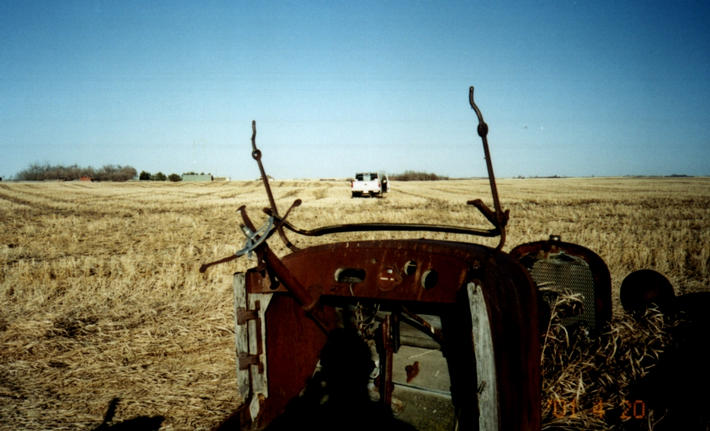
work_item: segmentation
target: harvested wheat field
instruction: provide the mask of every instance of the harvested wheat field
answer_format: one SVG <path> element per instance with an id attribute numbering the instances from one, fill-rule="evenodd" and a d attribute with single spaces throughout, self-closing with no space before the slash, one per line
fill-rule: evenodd
<path id="1" fill-rule="evenodd" d="M 141 416 L 164 416 L 163 430 L 211 429 L 237 407 L 232 274 L 255 264 L 245 257 L 198 273 L 200 264 L 233 254 L 242 244 L 237 207 L 245 204 L 257 224 L 266 218 L 260 210 L 268 204 L 260 181 L 179 184 L 146 182 L 112 183 L 0 183 L 0 430 L 92 429 L 100 425 L 111 398 L 120 397 L 114 421 Z M 624 385 L 653 367 L 652 361 L 634 368 L 634 358 L 649 354 L 638 346 L 663 350 L 663 321 L 651 315 L 641 330 L 625 319 L 618 303 L 618 287 L 632 269 L 652 268 L 668 276 L 678 294 L 710 290 L 710 178 L 594 178 L 590 179 L 508 179 L 498 181 L 502 205 L 511 212 L 505 251 L 523 242 L 545 239 L 552 233 L 596 251 L 607 262 L 613 279 L 617 344 L 602 346 L 598 351 L 627 355 L 607 363 L 614 374 L 604 396 L 624 397 Z M 490 204 L 488 180 L 452 180 L 448 181 L 395 183 L 384 199 L 351 199 L 346 181 L 273 181 L 272 185 L 279 208 L 284 209 L 297 197 L 304 201 L 288 219 L 303 228 L 339 223 L 377 221 L 486 226 L 485 220 L 464 202 L 479 197 Z M 554 343 L 545 350 L 559 355 L 547 360 L 542 405 L 545 422 L 574 426 L 573 418 L 551 414 L 550 398 L 567 400 L 602 387 L 588 380 L 583 360 L 568 368 L 558 360 L 565 357 Z M 348 239 L 386 238 L 385 232 L 291 239 L 301 246 Z M 580 419 L 586 428 L 607 429 L 613 425 L 589 416 Z M 468 241 L 472 238 L 447 234 L 429 234 L 433 237 Z M 269 242 L 280 256 L 287 252 L 277 238 Z M 482 243 L 494 246 L 497 240 L 481 239 Z M 550 341 L 565 338 L 552 331 Z"/>

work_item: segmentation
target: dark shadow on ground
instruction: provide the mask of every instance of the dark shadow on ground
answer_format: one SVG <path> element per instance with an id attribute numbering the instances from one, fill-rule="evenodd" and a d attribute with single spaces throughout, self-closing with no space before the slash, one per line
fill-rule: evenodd
<path id="1" fill-rule="evenodd" d="M 155 431 L 159 430 L 165 418 L 162 416 L 139 416 L 112 424 L 110 424 L 115 414 L 116 408 L 120 399 L 118 398 L 113 398 L 110 402 L 106 412 L 102 423 L 91 431 Z"/>
<path id="2" fill-rule="evenodd" d="M 674 297 L 664 305 L 664 312 L 669 321 L 678 322 L 670 331 L 671 341 L 656 367 L 643 379 L 632 387 L 631 398 L 641 400 L 655 413 L 654 422 L 658 421 L 653 430 L 660 431 L 680 430 L 689 431 L 710 431 L 710 292 L 701 292 Z"/>

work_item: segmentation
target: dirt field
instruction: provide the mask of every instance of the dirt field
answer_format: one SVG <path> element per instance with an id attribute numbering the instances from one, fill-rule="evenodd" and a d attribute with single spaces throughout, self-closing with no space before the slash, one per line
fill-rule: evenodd
<path id="1" fill-rule="evenodd" d="M 189 184 L 48 182 L 44 183 L 0 183 L 0 430 L 91 429 L 99 424 L 112 397 L 121 397 L 115 417 L 118 421 L 140 415 L 163 415 L 165 430 L 210 429 L 237 407 L 231 275 L 255 264 L 246 258 L 211 268 L 205 275 L 198 273 L 200 264 L 233 254 L 242 245 L 237 208 L 246 204 L 255 223 L 266 219 L 260 209 L 268 204 L 260 181 Z M 505 251 L 523 242 L 546 239 L 551 233 L 593 249 L 607 261 L 612 277 L 616 313 L 620 313 L 617 292 L 623 277 L 634 269 L 653 268 L 667 275 L 678 293 L 710 290 L 710 178 L 635 179 L 625 178 L 500 180 L 498 185 L 503 206 L 511 212 Z M 392 183 L 392 191 L 383 199 L 351 199 L 347 182 L 339 181 L 275 181 L 271 184 L 282 212 L 297 197 L 304 201 L 289 219 L 302 228 L 349 222 L 380 221 L 486 226 L 485 220 L 464 202 L 479 197 L 491 204 L 487 180 L 455 180 L 451 181 Z M 293 238 L 300 247 L 337 240 L 387 237 L 385 233 L 338 234 L 330 238 Z M 428 237 L 470 241 L 479 239 L 443 234 Z M 276 238 L 270 241 L 278 255 L 287 253 Z M 479 240 L 484 244 L 495 245 L 495 240 Z"/>

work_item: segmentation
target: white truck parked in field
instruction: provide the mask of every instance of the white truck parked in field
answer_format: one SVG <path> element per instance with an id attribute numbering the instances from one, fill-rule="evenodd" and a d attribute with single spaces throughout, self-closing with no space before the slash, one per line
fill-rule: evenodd
<path id="1" fill-rule="evenodd" d="M 374 173 L 356 173 L 354 180 L 351 180 L 351 189 L 352 197 L 357 197 L 366 195 L 382 197 L 384 193 L 388 191 L 389 187 L 389 181 L 387 176 L 384 172 Z"/>

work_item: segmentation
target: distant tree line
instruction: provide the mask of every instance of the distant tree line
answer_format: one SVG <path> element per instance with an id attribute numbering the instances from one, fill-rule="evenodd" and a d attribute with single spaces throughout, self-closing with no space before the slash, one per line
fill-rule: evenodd
<path id="1" fill-rule="evenodd" d="M 92 167 L 80 167 L 75 164 L 70 166 L 42 164 L 33 164 L 26 169 L 19 172 L 16 176 L 17 180 L 30 181 L 57 180 L 62 180 L 66 181 L 77 180 L 83 177 L 87 177 L 94 181 L 127 181 L 135 178 L 137 173 L 136 169 L 130 166 L 112 165 L 106 165 L 99 169 L 95 169 Z"/>
<path id="2" fill-rule="evenodd" d="M 446 176 L 441 176 L 434 173 L 429 173 L 417 171 L 408 170 L 403 173 L 399 174 L 388 175 L 390 180 L 401 181 L 430 181 L 447 180 L 450 178 Z"/>
<path id="3" fill-rule="evenodd" d="M 167 176 L 163 173 L 159 172 L 152 174 L 146 171 L 141 171 L 139 176 L 139 180 L 144 181 L 164 181 L 169 180 L 173 182 L 178 182 L 182 180 L 182 176 L 175 173 L 173 173 Z"/>
<path id="4" fill-rule="evenodd" d="M 524 179 L 528 178 L 533 179 L 556 179 L 567 178 L 567 177 L 554 174 L 555 175 L 541 176 L 531 176 L 527 177 L 520 175 L 519 175 L 513 178 L 517 179 Z"/>

